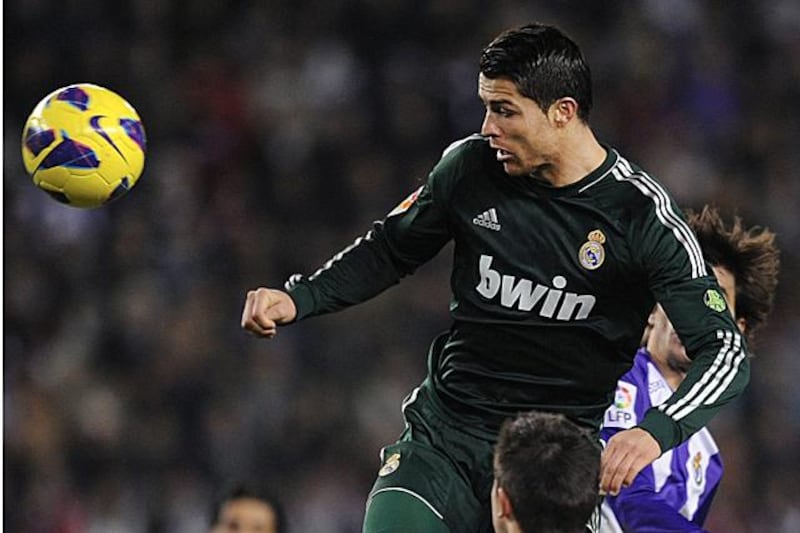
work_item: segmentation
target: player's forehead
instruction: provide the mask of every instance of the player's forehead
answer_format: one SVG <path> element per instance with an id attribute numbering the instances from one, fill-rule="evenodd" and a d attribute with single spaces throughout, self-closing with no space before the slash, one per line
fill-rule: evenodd
<path id="1" fill-rule="evenodd" d="M 241 498 L 236 498 L 225 503 L 221 510 L 221 522 L 226 523 L 244 523 L 257 526 L 262 527 L 264 531 L 272 531 L 271 527 L 275 519 L 275 515 L 271 506 L 267 503 L 256 498 L 243 497 Z"/>
<path id="2" fill-rule="evenodd" d="M 505 103 L 519 104 L 525 97 L 521 95 L 515 83 L 508 78 L 501 77 L 497 78 L 489 78 L 480 72 L 478 79 L 478 94 L 480 98 L 485 104 L 507 102 Z"/>

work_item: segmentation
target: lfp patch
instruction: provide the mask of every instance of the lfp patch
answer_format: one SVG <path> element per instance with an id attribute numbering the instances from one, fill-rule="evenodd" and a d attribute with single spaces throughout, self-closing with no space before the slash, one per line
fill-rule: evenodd
<path id="1" fill-rule="evenodd" d="M 609 427 L 627 429 L 633 427 L 637 422 L 637 418 L 635 410 L 636 398 L 638 390 L 636 386 L 630 383 L 619 380 L 617 387 L 614 402 L 606 411 L 604 419 L 604 426 Z"/>

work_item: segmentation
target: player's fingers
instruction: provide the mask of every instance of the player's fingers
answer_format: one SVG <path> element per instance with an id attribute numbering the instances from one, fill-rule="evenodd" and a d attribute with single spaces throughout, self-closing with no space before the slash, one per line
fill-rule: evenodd
<path id="1" fill-rule="evenodd" d="M 247 293 L 241 319 L 241 327 L 245 329 L 250 330 L 252 325 L 251 318 L 253 303 L 255 292 L 251 290 Z"/>
<path id="2" fill-rule="evenodd" d="M 636 477 L 639 473 L 649 462 L 644 459 L 640 457 L 636 457 L 627 471 L 622 482 L 622 487 L 627 487 L 631 485 Z"/>
<path id="3" fill-rule="evenodd" d="M 601 482 L 601 489 L 612 495 L 617 495 L 621 489 L 624 481 L 627 477 L 631 466 L 633 462 L 633 458 L 626 455 L 614 467 L 606 472 L 604 476 L 605 484 Z"/>
<path id="4" fill-rule="evenodd" d="M 629 465 L 633 458 L 621 448 L 621 443 L 616 441 L 620 439 L 612 439 L 607 447 L 601 455 L 601 477 L 600 490 L 604 492 L 616 495 L 619 491 L 626 474 Z"/>
<path id="5" fill-rule="evenodd" d="M 276 330 L 276 323 L 271 317 L 270 309 L 275 303 L 275 299 L 272 294 L 268 289 L 260 288 L 255 291 L 253 306 L 251 314 L 251 319 L 264 331 Z"/>
<path id="6" fill-rule="evenodd" d="M 610 480 L 611 474 L 618 466 L 624 455 L 618 448 L 617 443 L 611 440 L 601 454 L 601 484 L 607 484 Z"/>
<path id="7" fill-rule="evenodd" d="M 271 304 L 271 299 L 267 290 L 262 288 L 261 289 L 248 291 L 242 317 L 242 327 L 252 333 L 264 337 L 271 338 L 277 333 L 276 324 L 266 316 L 266 311 Z"/>
<path id="8" fill-rule="evenodd" d="M 609 488 L 613 474 L 617 466 L 618 459 L 616 459 L 609 453 L 603 453 L 601 456 L 600 492 L 604 494 L 609 493 Z"/>

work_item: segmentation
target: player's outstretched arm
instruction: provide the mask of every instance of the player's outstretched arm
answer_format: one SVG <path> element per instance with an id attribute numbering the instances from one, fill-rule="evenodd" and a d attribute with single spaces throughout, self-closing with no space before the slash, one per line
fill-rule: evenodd
<path id="1" fill-rule="evenodd" d="M 660 456 L 662 452 L 659 444 L 651 434 L 643 429 L 635 427 L 620 432 L 611 437 L 601 456 L 601 471 L 600 492 L 606 494 L 617 495 L 622 487 L 629 487 L 638 473 Z"/>
<path id="2" fill-rule="evenodd" d="M 292 322 L 297 314 L 296 306 L 289 294 L 280 290 L 261 287 L 255 290 L 248 291 L 240 325 L 248 331 L 258 336 L 269 338 L 275 337 L 277 331 L 277 326 Z"/>

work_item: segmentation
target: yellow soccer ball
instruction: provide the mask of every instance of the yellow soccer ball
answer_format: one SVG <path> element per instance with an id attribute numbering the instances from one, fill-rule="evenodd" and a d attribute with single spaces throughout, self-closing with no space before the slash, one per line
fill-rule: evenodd
<path id="1" fill-rule="evenodd" d="M 60 202 L 74 207 L 89 208 L 97 207 L 125 195 L 137 182 L 144 168 L 146 141 L 143 125 L 137 112 L 126 100 L 111 90 L 93 84 L 81 83 L 57 89 L 39 102 L 27 120 L 23 130 L 22 153 L 25 168 L 33 180 L 34 184 Z"/>

